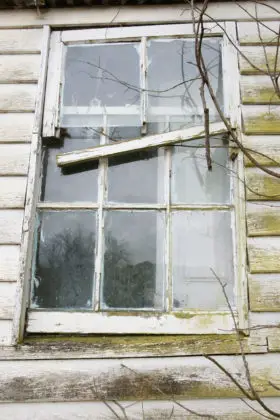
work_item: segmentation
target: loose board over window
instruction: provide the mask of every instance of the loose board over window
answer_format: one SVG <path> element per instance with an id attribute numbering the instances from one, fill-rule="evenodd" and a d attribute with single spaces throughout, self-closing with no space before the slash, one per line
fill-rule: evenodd
<path id="1" fill-rule="evenodd" d="M 208 94 L 206 98 L 210 116 L 210 141 L 213 170 L 209 171 L 206 164 L 204 122 L 200 94 L 201 82 L 195 59 L 195 44 L 189 24 L 167 26 L 56 32 L 52 34 L 42 141 L 42 164 L 41 191 L 37 209 L 37 229 L 34 236 L 33 279 L 28 325 L 28 332 L 125 333 L 180 334 L 232 332 L 233 321 L 219 280 L 223 283 L 232 309 L 238 314 L 238 299 L 235 292 L 238 288 L 238 256 L 236 250 L 236 195 L 237 165 L 229 159 L 229 139 L 225 128 Z M 216 97 L 227 114 L 230 110 L 225 58 L 228 53 L 222 34 L 216 33 L 210 28 L 203 42 L 202 51 Z"/>

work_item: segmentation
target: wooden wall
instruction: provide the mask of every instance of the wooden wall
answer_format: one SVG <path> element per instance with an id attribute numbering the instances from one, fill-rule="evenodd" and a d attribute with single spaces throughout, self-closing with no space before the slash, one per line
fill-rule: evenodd
<path id="1" fill-rule="evenodd" d="M 182 6 L 159 8 L 153 15 L 145 6 L 132 15 L 128 7 L 117 14 L 114 8 L 105 8 L 103 15 L 98 8 L 94 14 L 92 8 L 78 11 L 52 10 L 40 16 L 30 11 L 0 12 L 0 405 L 1 419 L 93 419 L 116 418 L 102 400 L 130 400 L 144 400 L 146 419 L 169 419 L 173 407 L 175 419 L 198 418 L 195 414 L 188 413 L 176 403 L 177 399 L 192 411 L 215 416 L 220 419 L 245 419 L 254 420 L 264 418 L 239 400 L 240 392 L 226 376 L 209 360 L 204 357 L 204 353 L 210 353 L 247 387 L 241 359 L 234 354 L 240 349 L 235 337 L 177 337 L 137 340 L 87 339 L 59 341 L 52 337 L 46 340 L 35 339 L 17 347 L 11 347 L 16 287 L 19 280 L 19 263 L 31 138 L 34 121 L 35 100 L 40 61 L 42 25 L 71 26 L 80 23 L 85 26 L 109 24 L 115 16 L 114 23 L 128 24 L 133 15 L 133 23 L 149 23 L 155 15 L 161 23 L 191 21 L 191 16 L 188 11 L 182 14 Z M 247 245 L 250 336 L 242 339 L 246 351 L 254 385 L 270 406 L 280 411 L 279 393 L 268 381 L 280 385 L 280 180 L 265 173 L 245 159 Z M 255 156 L 260 163 L 280 174 L 280 100 L 274 95 L 269 77 L 264 74 L 267 60 L 272 68 L 280 69 L 280 61 L 274 64 L 277 46 L 274 32 L 278 27 L 273 10 L 262 9 L 267 27 L 261 27 L 261 37 L 268 47 L 265 54 L 255 22 L 242 22 L 247 16 L 238 6 L 220 5 L 212 10 L 215 18 L 225 20 L 230 15 L 232 20 L 238 20 L 237 28 L 241 51 L 250 58 L 250 64 L 240 54 L 240 89 L 242 100 L 243 141 L 245 146 L 256 151 Z M 130 405 L 129 418 L 134 419 L 142 418 L 142 404 Z M 276 8 L 277 2 L 270 2 Z"/>
<path id="2" fill-rule="evenodd" d="M 0 344 L 10 344 L 14 304 L 17 282 L 19 278 L 19 261 L 26 188 L 29 160 L 31 136 L 34 119 L 35 99 L 40 61 L 41 37 L 42 29 L 0 29 Z"/>

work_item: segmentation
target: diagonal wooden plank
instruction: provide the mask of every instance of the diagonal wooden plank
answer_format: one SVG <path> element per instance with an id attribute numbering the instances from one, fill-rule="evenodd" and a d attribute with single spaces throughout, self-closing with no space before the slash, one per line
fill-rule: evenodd
<path id="1" fill-rule="evenodd" d="M 203 138 L 205 134 L 204 126 L 193 127 L 145 137 L 134 139 L 113 144 L 104 145 L 86 149 L 61 154 L 57 155 L 57 165 L 61 167 L 83 162 L 94 160 L 104 157 L 114 156 L 130 152 L 175 144 L 184 141 L 189 141 L 194 139 Z M 223 122 L 214 123 L 209 125 L 209 134 L 212 136 L 228 132 Z"/>

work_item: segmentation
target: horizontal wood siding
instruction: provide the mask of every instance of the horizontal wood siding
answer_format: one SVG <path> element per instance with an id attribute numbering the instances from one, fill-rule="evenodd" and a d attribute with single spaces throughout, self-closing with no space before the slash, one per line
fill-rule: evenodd
<path id="1" fill-rule="evenodd" d="M 27 178 L 25 177 L 8 177 L 2 176 L 0 179 L 0 208 L 24 208 L 25 194 Z"/>
<path id="2" fill-rule="evenodd" d="M 15 29 L 13 30 L 0 30 L 0 54 L 25 54 L 40 53 L 41 48 L 42 36 L 42 29 Z"/>
<path id="3" fill-rule="evenodd" d="M 276 311 L 280 312 L 280 274 L 257 274 L 249 276 L 249 286 L 250 306 L 250 310 L 259 312 Z"/>
<path id="4" fill-rule="evenodd" d="M 36 83 L 38 79 L 39 68 L 40 64 L 40 55 L 0 55 L 0 83 Z"/>
<path id="5" fill-rule="evenodd" d="M 259 135 L 266 134 L 264 135 L 276 134 L 280 134 L 280 106 L 274 105 L 259 105 L 257 106 L 250 105 L 246 106 L 243 106 L 242 112 L 243 116 L 244 130 L 245 134 L 255 135 Z"/>
<path id="6" fill-rule="evenodd" d="M 48 360 L 37 363 L 33 361 L 0 361 L 0 395 L 1 401 L 77 401 L 124 400 L 140 401 L 147 399 L 163 399 L 163 395 L 173 399 L 179 399 L 233 397 L 243 396 L 230 379 L 211 361 L 203 357 L 195 357 L 187 358 L 178 357 L 174 358 L 157 358 L 117 360 L 108 359 L 102 362 L 95 360 L 66 360 L 56 361 Z M 275 354 L 267 355 L 248 355 L 247 359 L 251 374 L 251 380 L 261 396 L 266 397 L 279 396 L 278 392 L 270 385 L 270 381 L 276 385 L 280 386 L 280 355 Z M 238 380 L 247 389 L 247 383 L 244 372 L 244 367 L 241 359 L 234 356 L 215 356 L 216 360 Z"/>
<path id="7" fill-rule="evenodd" d="M 238 36 L 240 45 L 261 45 L 259 46 L 268 45 L 273 45 L 278 46 L 279 21 L 264 21 L 256 22 L 252 21 L 250 22 L 238 22 L 237 24 Z"/>
<path id="8" fill-rule="evenodd" d="M 79 419 L 84 420 L 111 420 L 119 418 L 122 419 L 123 413 L 120 407 L 123 407 L 129 420 L 137 420 L 141 419 L 156 420 L 165 420 L 169 419 L 184 420 L 198 420 L 200 417 L 196 414 L 191 414 L 189 410 L 196 413 L 218 420 L 264 420 L 262 413 L 265 414 L 261 407 L 255 402 L 245 400 L 245 402 L 235 399 L 205 399 L 201 400 L 180 400 L 178 405 L 175 401 L 145 401 L 132 404 L 129 402 L 121 402 L 121 406 L 118 406 L 119 402 L 109 402 L 110 407 L 116 412 L 116 415 L 112 414 L 108 405 L 103 402 L 78 402 L 56 403 L 31 403 L 1 404 L 1 420 L 75 420 Z M 263 401 L 272 409 L 280 411 L 280 402 L 279 398 L 264 398 Z M 261 414 L 259 414 L 244 403 L 246 402 Z"/>
<path id="9" fill-rule="evenodd" d="M 249 264 L 251 273 L 276 273 L 280 272 L 280 238 L 276 237 L 264 237 L 262 238 L 248 238 L 248 250 Z"/>
<path id="10" fill-rule="evenodd" d="M 10 320 L 1 320 L 0 318 L 0 345 L 7 346 L 5 345 L 10 345 L 12 336 L 12 321 Z"/>
<path id="11" fill-rule="evenodd" d="M 13 312 L 15 301 L 15 293 L 16 289 L 15 287 L 15 283 L 5 282 L 0 282 L 0 319 L 8 320 L 12 320 L 13 318 Z"/>
<path id="12" fill-rule="evenodd" d="M 265 47 L 265 52 L 262 46 L 247 46 L 243 47 L 240 47 L 241 54 L 239 55 L 240 59 L 240 71 L 242 75 L 264 74 L 268 73 L 268 69 L 273 72 L 276 64 L 276 71 L 279 72 L 280 68 L 280 57 L 277 53 L 277 47 L 271 46 Z M 277 60 L 277 63 L 274 61 Z"/>
<path id="13" fill-rule="evenodd" d="M 247 226 L 248 236 L 280 236 L 280 203 L 268 202 L 263 203 L 257 202 L 247 203 Z"/>
<path id="14" fill-rule="evenodd" d="M 1 114 L 0 112 L 0 142 L 8 143 L 19 142 L 30 142 L 31 140 L 32 129 L 34 121 L 34 113 L 9 113 Z"/>
<path id="15" fill-rule="evenodd" d="M 243 104 L 280 104 L 280 99 L 275 91 L 270 76 L 265 76 L 259 75 L 261 76 L 241 76 L 241 95 Z"/>
<path id="16" fill-rule="evenodd" d="M 280 178 L 275 177 L 266 173 L 258 168 L 247 168 L 245 172 L 246 192 L 246 196 L 247 200 L 256 200 L 267 201 L 271 200 L 280 201 Z M 278 174 L 280 174 L 280 168 L 274 168 L 273 170 Z"/>
<path id="17" fill-rule="evenodd" d="M 0 282 L 3 281 L 18 281 L 19 277 L 19 259 L 20 247 L 15 245 L 0 245 Z"/>
<path id="18" fill-rule="evenodd" d="M 23 210 L 0 210 L 0 244 L 21 244 L 21 234 L 23 218 Z"/>
<path id="19" fill-rule="evenodd" d="M 35 107 L 35 97 L 37 88 L 36 84 L 24 84 L 20 85 L 6 84 L 0 84 L 0 112 L 33 112 Z"/>
<path id="20" fill-rule="evenodd" d="M 29 159 L 30 151 L 30 144 L 15 144 L 17 145 L 9 144 L 0 144 L 0 175 L 27 175 Z"/>
<path id="21" fill-rule="evenodd" d="M 266 166 L 280 166 L 280 135 L 263 136 L 259 136 L 243 136 L 243 144 L 248 150 L 252 154 L 259 164 Z M 246 166 L 255 166 L 249 159 L 245 157 L 244 160 Z"/>

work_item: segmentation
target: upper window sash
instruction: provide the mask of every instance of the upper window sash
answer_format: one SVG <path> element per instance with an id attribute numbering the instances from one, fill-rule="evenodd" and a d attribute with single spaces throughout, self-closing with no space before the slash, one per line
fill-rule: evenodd
<path id="1" fill-rule="evenodd" d="M 60 126 L 60 106 L 61 84 L 63 79 L 62 70 L 64 47 L 70 45 L 76 45 L 88 43 L 106 43 L 120 41 L 140 41 L 146 37 L 151 38 L 176 37 L 193 39 L 195 37 L 193 24 L 180 24 L 172 25 L 157 25 L 130 27 L 90 29 L 63 31 L 54 31 L 51 36 L 49 61 L 43 127 L 42 136 L 46 138 L 56 136 Z M 225 23 L 204 23 L 205 35 L 208 37 L 219 36 L 223 37 L 222 53 L 223 71 L 224 112 L 227 117 L 236 119 L 231 111 L 234 109 L 237 103 L 238 93 L 233 93 L 233 89 L 230 89 L 232 77 L 232 66 L 236 53 L 234 45 L 236 41 L 235 24 Z M 142 104 L 142 108 L 145 108 L 145 104 Z M 143 65 L 145 65 L 143 57 Z"/>

